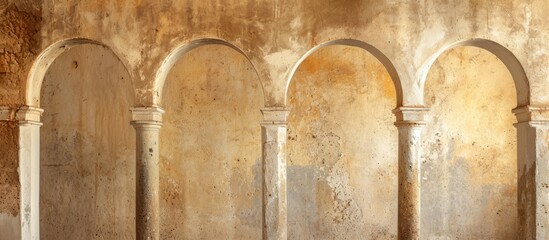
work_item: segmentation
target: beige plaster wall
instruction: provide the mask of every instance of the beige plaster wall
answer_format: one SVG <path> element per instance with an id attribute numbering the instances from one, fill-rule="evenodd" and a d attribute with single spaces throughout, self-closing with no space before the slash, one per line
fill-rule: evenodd
<path id="1" fill-rule="evenodd" d="M 482 49 L 471 47 L 461 47 L 447 51 L 442 55 L 432 67 L 427 79 L 425 103 L 431 108 L 424 138 L 424 157 L 422 173 L 422 221 L 423 239 L 515 239 L 518 229 L 517 206 L 517 132 L 513 125 L 517 120 L 511 111 L 516 105 L 516 98 L 513 80 L 503 63 L 490 53 Z"/>
<path id="2" fill-rule="evenodd" d="M 263 101 L 262 89 L 256 73 L 247 59 L 236 51 L 226 46 L 214 45 L 206 45 L 193 50 L 182 56 L 170 71 L 164 89 L 163 107 L 166 111 L 160 138 L 160 157 L 161 239 L 260 239 L 262 232 L 261 130 L 259 124 L 261 120 L 260 108 Z"/>
<path id="3" fill-rule="evenodd" d="M 543 107 L 549 103 L 549 47 L 548 0 L 481 1 L 327 0 L 158 1 L 154 0 L 0 0 L 0 106 L 14 108 L 34 102 L 25 94 L 44 76 L 31 77 L 35 70 L 45 69 L 56 58 L 49 47 L 61 41 L 55 48 L 60 53 L 65 39 L 86 38 L 108 46 L 120 59 L 100 48 L 92 50 L 72 49 L 55 62 L 46 82 L 60 82 L 43 89 L 62 93 L 42 98 L 45 110 L 43 131 L 44 153 L 51 155 L 52 166 L 46 166 L 42 186 L 54 189 L 44 194 L 50 205 L 61 200 L 95 209 L 120 209 L 121 199 L 109 199 L 114 205 L 98 206 L 114 192 L 120 192 L 128 202 L 113 218 L 97 213 L 98 217 L 77 219 L 74 205 L 67 204 L 44 209 L 45 213 L 56 213 L 76 226 L 86 225 L 83 235 L 98 229 L 107 236 L 114 236 L 113 224 L 101 226 L 115 218 L 131 222 L 133 207 L 133 131 L 129 125 L 128 107 L 160 105 L 167 110 L 162 136 L 161 188 L 162 218 L 175 221 L 162 223 L 162 237 L 176 238 L 183 233 L 192 233 L 189 238 L 226 235 L 235 238 L 255 238 L 260 232 L 261 208 L 259 107 L 292 105 L 288 146 L 288 197 L 290 235 L 332 238 L 342 231 L 349 238 L 365 232 L 380 238 L 393 238 L 396 233 L 396 132 L 390 110 L 396 107 L 394 92 L 383 68 L 364 51 L 341 47 L 321 49 L 306 60 L 292 78 L 291 71 L 303 55 L 317 45 L 339 39 L 356 39 L 367 43 L 380 50 L 394 65 L 402 84 L 404 106 L 432 106 L 424 145 L 423 236 L 429 238 L 472 237 L 505 239 L 513 234 L 516 208 L 516 164 L 512 108 L 516 106 L 513 87 L 507 70 L 494 56 L 482 51 L 461 48 L 447 52 L 430 68 L 432 57 L 452 44 L 472 39 L 492 40 L 515 55 L 528 77 L 531 104 Z M 11 119 L 0 119 L 0 234 L 8 234 L 19 219 L 19 191 L 16 125 Z M 234 45 L 247 54 L 259 73 L 259 79 L 242 56 L 225 47 L 203 47 L 186 54 L 169 73 L 162 103 L 157 73 L 164 68 L 163 62 L 174 50 L 205 38 L 220 39 Z M 43 218 L 44 233 L 51 237 L 61 220 Z M 67 129 L 80 129 L 81 143 L 58 141 L 56 137 L 69 139 L 75 134 Z M 65 167 L 66 171 L 52 165 L 68 163 L 77 159 L 85 159 L 78 168 Z M 79 197 L 80 202 L 56 195 L 56 188 L 64 188 L 68 196 Z M 124 87 L 93 85 L 114 82 L 124 75 Z M 88 118 L 96 110 L 105 111 L 105 119 Z M 84 105 L 82 98 L 98 97 L 96 105 Z M 429 70 L 426 91 L 422 89 L 422 75 Z M 74 69 L 68 56 L 79 57 L 79 67 Z M 125 119 L 116 125 L 108 125 L 112 116 Z M 220 231 L 210 231 L 220 220 L 226 221 Z M 190 228 L 195 221 L 208 226 L 203 229 Z M 92 140 L 96 130 L 108 138 Z M 487 221 L 491 226 L 477 227 L 478 221 Z M 91 155 L 104 151 L 109 152 L 100 158 Z M 70 158 L 63 158 L 65 150 L 74 153 Z M 120 233 L 131 237 L 129 226 Z M 286 87 L 291 78 L 291 88 L 286 99 Z M 242 136 L 245 131 L 247 138 L 227 139 L 231 136 Z M 217 85 L 225 87 L 223 94 L 215 90 Z M 259 81 L 266 90 L 262 96 Z M 376 213 L 375 226 L 370 213 Z M 187 78 L 173 80 L 178 74 Z M 81 55 L 71 51 L 85 51 Z"/>
<path id="4" fill-rule="evenodd" d="M 44 111 L 41 131 L 40 188 L 40 239 L 134 239 L 135 200 L 135 133 L 130 124 L 130 114 L 129 109 L 133 104 L 133 92 L 127 71 L 113 53 L 103 47 L 91 45 L 83 45 L 69 50 L 57 59 L 50 68 L 44 80 L 41 100 Z"/>
<path id="5" fill-rule="evenodd" d="M 318 50 L 306 59 L 293 77 L 288 96 L 291 109 L 288 134 L 288 217 L 289 239 L 395 239 L 397 231 L 397 129 L 393 126 L 394 116 L 391 111 L 395 107 L 396 99 L 393 83 L 384 67 L 370 54 L 361 48 L 342 46 L 330 46 Z"/>

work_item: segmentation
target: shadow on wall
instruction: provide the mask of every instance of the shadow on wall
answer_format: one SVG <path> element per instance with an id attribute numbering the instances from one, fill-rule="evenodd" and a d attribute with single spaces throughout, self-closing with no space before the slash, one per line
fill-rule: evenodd
<path id="1" fill-rule="evenodd" d="M 134 219 L 135 211 L 135 132 L 130 124 L 130 115 L 129 108 L 133 106 L 133 92 L 130 77 L 124 66 L 108 48 L 96 45 L 88 44 L 73 47 L 55 59 L 45 74 L 40 98 L 44 112 L 41 132 L 40 211 L 40 227 L 41 239 L 135 239 Z"/>

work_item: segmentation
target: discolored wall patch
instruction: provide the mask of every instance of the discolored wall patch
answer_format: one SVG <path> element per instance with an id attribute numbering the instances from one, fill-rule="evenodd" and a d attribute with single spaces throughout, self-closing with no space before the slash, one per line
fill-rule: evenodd
<path id="1" fill-rule="evenodd" d="M 391 111 L 395 106 L 396 100 L 395 88 L 391 79 L 381 63 L 366 51 L 357 47 L 331 46 L 318 50 L 303 62 L 292 79 L 288 95 L 291 108 L 287 143 L 288 155 L 288 239 L 396 239 L 397 201 L 397 130 L 393 125 L 394 117 Z"/>
<path id="2" fill-rule="evenodd" d="M 517 205 L 517 134 L 513 124 L 517 121 L 511 110 L 517 106 L 513 79 L 503 63 L 488 51 L 472 47 L 460 47 L 444 53 L 432 67 L 427 78 L 425 100 L 430 109 L 430 118 L 425 131 L 422 192 L 422 216 L 423 238 L 428 239 L 451 238 L 456 239 L 514 239 L 518 230 Z"/>
<path id="3" fill-rule="evenodd" d="M 74 47 L 58 57 L 47 72 L 42 86 L 41 101 L 44 110 L 41 129 L 40 188 L 40 239 L 135 239 L 135 132 L 131 125 L 129 108 L 133 105 L 133 92 L 127 71 L 115 55 L 104 47 L 93 45 L 84 45 Z"/>

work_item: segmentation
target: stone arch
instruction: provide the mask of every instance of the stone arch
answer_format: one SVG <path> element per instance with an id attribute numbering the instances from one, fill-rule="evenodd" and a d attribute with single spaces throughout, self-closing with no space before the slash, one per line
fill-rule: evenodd
<path id="1" fill-rule="evenodd" d="M 261 120 L 260 109 L 263 105 L 264 98 L 257 72 L 246 55 L 240 49 L 225 41 L 216 39 L 201 39 L 177 47 L 168 55 L 158 71 L 153 93 L 155 98 L 153 104 L 161 106 L 166 110 L 158 138 L 159 170 L 159 205 L 158 209 L 160 238 L 176 238 L 184 235 L 193 238 L 219 238 L 220 234 L 238 239 L 261 238 L 260 211 L 261 187 L 253 182 L 256 177 L 260 177 L 261 133 L 259 124 Z M 241 224 L 236 221 L 240 215 L 228 209 L 233 209 L 238 212 L 250 212 L 250 224 Z M 224 196 L 225 200 L 213 208 L 206 207 L 205 203 L 219 198 Z M 213 168 L 217 163 L 227 167 Z M 193 227 L 197 223 L 204 227 L 200 229 Z M 192 223 L 187 219 L 193 219 Z"/>
<path id="2" fill-rule="evenodd" d="M 111 47 L 101 42 L 86 38 L 72 38 L 66 39 L 54 43 L 41 52 L 34 62 L 29 72 L 26 84 L 25 103 L 27 106 L 36 107 L 40 107 L 40 99 L 41 89 L 44 77 L 52 63 L 63 53 L 76 46 L 86 44 L 97 45 L 108 49 L 113 52 L 118 59 L 123 64 L 131 78 L 133 78 L 131 71 L 128 71 L 128 64 L 125 60 L 119 56 L 121 55 Z M 133 87 L 133 83 L 130 78 L 131 83 Z"/>
<path id="3" fill-rule="evenodd" d="M 450 49 L 462 46 L 471 46 L 481 48 L 490 52 L 500 59 L 508 69 L 514 81 L 516 90 L 517 102 L 518 107 L 530 104 L 530 92 L 528 79 L 520 61 L 516 57 L 509 49 L 494 41 L 480 38 L 466 39 L 468 40 L 459 41 L 442 48 L 429 58 L 420 69 L 419 75 L 420 79 L 419 78 L 421 96 L 424 96 L 426 79 L 431 67 L 438 58 L 445 52 Z M 421 102 L 425 101 L 422 97 Z"/>
<path id="4" fill-rule="evenodd" d="M 397 212 L 397 186 L 398 152 L 397 130 L 394 126 L 394 117 L 391 111 L 401 100 L 400 82 L 395 86 L 395 79 L 399 79 L 394 68 L 388 69 L 389 62 L 380 60 L 380 52 L 374 53 L 367 48 L 373 48 L 365 43 L 353 40 L 338 40 L 315 47 L 299 60 L 297 69 L 292 69 L 292 79 L 288 79 L 286 93 L 287 101 L 286 105 L 291 109 L 288 115 L 285 152 L 286 158 L 287 190 L 288 204 L 288 237 L 295 239 L 308 239 L 320 234 L 339 236 L 343 233 L 349 239 L 370 238 L 396 238 Z M 385 177 L 379 178 L 372 169 L 383 172 Z M 303 187 L 312 190 L 304 192 L 297 190 Z M 334 177 L 336 170 L 342 178 Z M 334 215 L 345 216 L 340 219 Z"/>
<path id="5" fill-rule="evenodd" d="M 425 151 L 422 157 L 427 166 L 424 174 L 430 178 L 431 183 L 423 182 L 423 190 L 435 189 L 436 193 L 428 192 L 427 196 L 438 196 L 423 198 L 424 204 L 439 203 L 449 195 L 458 192 L 460 196 L 467 196 L 454 201 L 485 201 L 473 192 L 480 189 L 487 192 L 488 181 L 497 182 L 497 186 L 516 187 L 517 198 L 509 196 L 503 197 L 492 193 L 482 194 L 485 199 L 494 199 L 491 205 L 509 206 L 518 205 L 518 219 L 513 215 L 508 215 L 503 219 L 512 219 L 520 222 L 524 216 L 521 212 L 522 205 L 520 195 L 524 190 L 520 180 L 524 175 L 521 169 L 526 161 L 525 153 L 534 147 L 522 137 L 526 135 L 519 118 L 519 123 L 515 123 L 516 134 L 513 127 L 514 120 L 510 110 L 516 106 L 519 110 L 530 104 L 530 95 L 529 82 L 521 63 L 509 49 L 492 40 L 476 38 L 453 42 L 436 51 L 419 70 L 417 75 L 421 94 L 420 103 L 430 108 L 432 117 L 423 133 L 423 147 Z M 506 68 L 512 81 L 506 80 L 504 85 L 501 81 L 476 81 L 482 77 L 469 78 L 466 85 L 460 79 L 452 78 L 455 85 L 451 89 L 453 105 L 450 101 L 444 102 L 444 111 L 440 111 L 443 100 L 439 100 L 439 105 L 429 103 L 429 97 L 451 95 L 440 88 L 434 88 L 433 79 L 427 75 L 436 70 L 431 68 L 441 56 L 458 47 L 472 47 L 484 50 L 497 57 L 501 71 Z M 475 217 L 459 214 L 464 211 L 476 211 L 471 209 L 454 208 L 451 203 L 446 202 L 441 204 L 446 216 L 450 216 L 454 226 L 461 226 L 461 229 L 467 228 L 467 222 L 480 221 L 495 221 L 485 217 Z M 464 230 L 470 234 L 493 234 L 502 232 L 497 227 L 510 231 L 502 234 L 508 236 L 516 230 L 505 226 L 516 226 L 507 222 L 497 223 L 494 228 L 486 228 L 474 233 Z M 490 172 L 499 172 L 501 179 L 476 172 L 479 168 L 471 166 L 473 161 L 479 161 L 478 165 L 494 163 Z M 494 101 L 491 94 L 497 94 L 505 92 L 506 99 L 515 98 L 517 102 L 500 102 L 487 109 L 478 110 L 477 106 L 491 106 Z M 475 120 L 467 119 L 462 126 L 456 116 L 465 118 L 473 116 L 480 122 L 481 131 L 470 127 Z M 505 139 L 505 147 L 480 136 L 497 136 L 499 140 Z M 460 182 L 472 181 L 470 188 L 464 191 Z M 424 211 L 422 216 L 432 216 L 441 212 Z M 501 211 L 516 212 L 515 208 L 498 207 Z M 490 99 L 490 103 L 477 101 L 479 96 L 483 99 Z M 458 230 L 438 227 L 442 231 L 449 232 Z M 491 80 L 499 79 L 486 75 L 480 75 Z M 515 184 L 511 178 L 514 174 L 518 178 Z M 468 84 L 478 82 L 477 89 Z M 482 91 L 483 95 L 474 95 L 478 89 Z M 482 150 L 474 142 L 483 144 Z M 477 179 L 482 175 L 482 181 L 469 180 Z M 494 110 L 496 105 L 505 107 Z M 438 188 L 433 186 L 441 186 L 445 184 L 450 185 Z M 472 235 L 479 239 L 486 237 Z M 435 221 L 440 219 L 426 217 Z M 433 232 L 428 227 L 426 232 Z M 448 111 L 454 114 L 449 116 Z"/>
<path id="6" fill-rule="evenodd" d="M 183 55 L 192 50 L 199 47 L 206 45 L 221 45 L 226 46 L 236 51 L 244 56 L 248 60 L 257 76 L 260 82 L 262 89 L 264 97 L 265 95 L 265 90 L 263 85 L 259 74 L 256 67 L 249 57 L 245 52 L 235 45 L 227 41 L 220 39 L 208 38 L 204 38 L 185 43 L 178 46 L 168 54 L 166 58 L 162 62 L 156 73 L 154 81 L 153 101 L 153 105 L 160 105 L 162 100 L 163 92 L 164 85 L 169 72 L 173 66 Z"/>
<path id="7" fill-rule="evenodd" d="M 295 73 L 303 61 L 319 49 L 324 47 L 336 45 L 350 46 L 355 47 L 361 48 L 367 51 L 371 54 L 378 60 L 379 60 L 388 72 L 393 82 L 396 92 L 397 106 L 401 106 L 403 101 L 403 93 L 402 86 L 399 75 L 395 67 L 389 58 L 378 49 L 375 47 L 365 42 L 359 40 L 351 39 L 337 39 L 317 45 L 308 51 L 295 63 L 290 72 L 286 80 L 286 86 L 284 98 L 286 104 L 288 97 L 288 91 L 293 77 Z"/>
<path id="8" fill-rule="evenodd" d="M 21 186 L 21 212 L 26 214 L 21 215 L 22 239 L 39 238 L 40 232 L 40 218 L 39 210 L 41 194 L 40 192 L 41 172 L 40 168 L 41 162 L 40 144 L 42 119 L 40 117 L 43 111 L 40 107 L 41 103 L 43 83 L 51 67 L 62 54 L 66 53 L 74 47 L 85 46 L 90 46 L 102 48 L 107 52 L 112 53 L 114 59 L 121 64 L 121 69 L 127 76 L 124 81 L 125 86 L 129 103 L 127 110 L 132 106 L 135 96 L 135 92 L 133 86 L 131 71 L 128 71 L 128 65 L 120 55 L 112 48 L 105 44 L 95 40 L 84 38 L 71 38 L 58 41 L 45 48 L 36 58 L 28 74 L 25 85 L 24 102 L 25 106 L 21 107 L 18 111 L 20 122 L 20 132 L 19 141 L 20 145 L 19 156 L 19 163 Z"/>

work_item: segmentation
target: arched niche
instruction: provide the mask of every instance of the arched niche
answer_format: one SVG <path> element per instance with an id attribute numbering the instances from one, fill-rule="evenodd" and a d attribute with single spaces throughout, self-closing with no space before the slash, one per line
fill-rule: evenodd
<path id="1" fill-rule="evenodd" d="M 515 107 L 528 104 L 529 100 L 528 80 L 518 60 L 506 49 L 494 42 L 479 39 L 456 43 L 436 54 L 436 59 L 425 76 L 425 103 L 430 109 L 425 135 L 423 149 L 424 157 L 422 169 L 422 237 L 426 239 L 436 237 L 444 238 L 483 239 L 513 239 L 517 237 L 518 230 L 517 191 L 517 131 L 513 125 L 517 121 L 511 110 Z"/>
<path id="2" fill-rule="evenodd" d="M 341 46 L 349 46 L 354 47 L 361 48 L 365 50 L 370 54 L 374 56 L 384 67 L 388 73 L 393 83 L 396 93 L 396 106 L 402 106 L 403 100 L 403 91 L 401 81 L 398 73 L 393 63 L 385 54 L 375 47 L 365 42 L 359 40 L 351 39 L 338 39 L 330 41 L 317 45 L 308 51 L 295 63 L 290 72 L 286 81 L 287 82 L 285 98 L 287 103 L 288 98 L 288 94 L 289 88 L 292 82 L 293 77 L 301 64 L 312 54 L 318 50 L 325 47 L 338 45 Z"/>
<path id="3" fill-rule="evenodd" d="M 370 52 L 371 46 L 354 40 L 334 41 L 307 53 L 305 58 L 295 70 L 287 93 L 290 110 L 288 122 L 287 161 L 288 217 L 288 239 L 395 239 L 397 234 L 397 169 L 398 133 L 394 123 L 395 119 L 391 111 L 400 100 L 399 86 L 394 87 L 398 80 L 393 68 L 386 68 L 388 61 L 386 57 L 378 58 L 380 51 Z"/>
<path id="4" fill-rule="evenodd" d="M 88 44 L 109 48 L 120 62 L 125 66 L 127 66 L 126 61 L 122 58 L 119 57 L 119 53 L 108 46 L 98 41 L 86 38 L 72 38 L 66 39 L 54 43 L 45 49 L 35 60 L 29 72 L 26 83 L 25 101 L 27 106 L 34 107 L 40 107 L 40 100 L 42 85 L 45 75 L 51 65 L 60 55 L 74 47 L 77 46 Z"/>
<path id="5" fill-rule="evenodd" d="M 135 237 L 135 133 L 130 124 L 130 109 L 133 105 L 134 97 L 130 76 L 124 65 L 108 47 L 91 40 L 77 39 L 55 44 L 49 48 L 38 59 L 30 75 L 27 96 L 27 105 L 43 107 L 42 124 L 40 131 L 40 183 L 39 194 L 31 195 L 40 205 L 40 239 L 131 239 Z M 22 188 L 30 187 L 22 184 Z"/>
<path id="6" fill-rule="evenodd" d="M 431 67 L 442 54 L 450 49 L 462 46 L 468 46 L 477 47 L 488 51 L 496 56 L 506 66 L 510 73 L 515 85 L 516 97 L 518 107 L 522 107 L 530 104 L 530 91 L 528 79 L 521 63 L 510 50 L 494 41 L 480 38 L 473 38 L 471 39 L 459 41 L 442 48 L 430 57 L 420 69 L 419 73 L 420 81 L 420 89 L 424 91 L 427 77 Z"/>
<path id="7" fill-rule="evenodd" d="M 261 85 L 254 67 L 240 50 L 236 51 L 234 46 L 220 40 L 195 42 L 193 46 L 183 46 L 175 50 L 166 61 L 158 76 L 164 75 L 167 79 L 159 80 L 162 106 L 165 110 L 163 125 L 160 131 L 160 234 L 162 239 L 262 239 L 262 182 L 260 109 L 263 105 L 263 94 Z"/>

